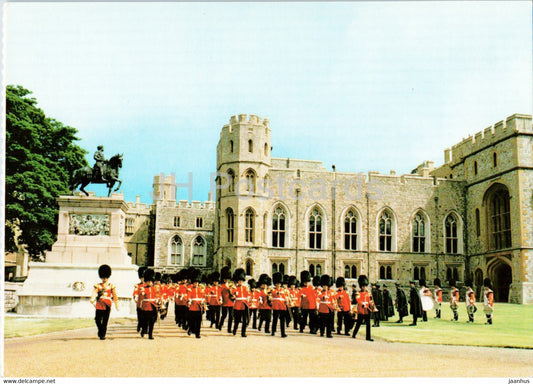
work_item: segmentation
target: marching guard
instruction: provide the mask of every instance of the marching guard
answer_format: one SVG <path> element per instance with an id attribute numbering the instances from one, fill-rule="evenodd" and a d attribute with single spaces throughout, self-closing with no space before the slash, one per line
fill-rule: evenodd
<path id="1" fill-rule="evenodd" d="M 265 333 L 270 335 L 270 326 L 272 314 L 271 300 L 269 299 L 270 295 L 270 287 L 272 280 L 267 274 L 262 274 L 259 278 L 258 283 L 260 287 L 258 308 L 259 310 L 259 320 L 258 331 L 260 331 L 264 321 L 265 325 Z"/>
<path id="2" fill-rule="evenodd" d="M 336 299 L 338 308 L 337 317 L 337 334 L 341 336 L 343 324 L 344 322 L 344 334 L 350 336 L 349 332 L 352 326 L 352 320 L 350 312 L 351 308 L 351 301 L 349 296 L 345 289 L 345 281 L 344 277 L 338 277 L 335 284 L 337 288 Z"/>
<path id="3" fill-rule="evenodd" d="M 255 279 L 248 280 L 249 290 L 249 318 L 252 323 L 252 329 L 257 329 L 257 315 L 259 303 L 259 297 L 260 295 Z"/>
<path id="4" fill-rule="evenodd" d="M 141 337 L 148 333 L 149 339 L 153 339 L 153 329 L 156 321 L 160 302 L 160 298 L 156 295 L 156 291 L 153 285 L 154 279 L 154 271 L 151 269 L 147 269 L 144 275 L 145 285 L 140 289 L 139 298 L 141 305 L 141 315 L 142 319 L 141 328 Z"/>
<path id="5" fill-rule="evenodd" d="M 330 289 L 332 282 L 330 276 L 325 274 L 321 276 L 321 280 L 322 290 L 319 296 L 319 310 L 318 308 L 320 323 L 320 336 L 323 338 L 324 334 L 325 329 L 327 338 L 332 338 L 332 333 L 333 329 L 335 312 L 336 306 L 336 297 L 334 293 Z"/>
<path id="6" fill-rule="evenodd" d="M 175 316 L 175 320 L 176 324 L 184 330 L 187 330 L 187 297 L 188 295 L 186 270 L 180 270 L 177 275 L 178 285 L 174 292 Z"/>
<path id="7" fill-rule="evenodd" d="M 440 287 L 441 283 L 439 278 L 435 278 L 437 279 L 434 279 L 434 291 L 435 311 L 436 313 L 435 318 L 441 318 L 441 314 L 442 294 L 442 290 Z"/>
<path id="8" fill-rule="evenodd" d="M 351 338 L 355 338 L 363 321 L 367 322 L 366 323 L 366 341 L 374 341 L 371 337 L 371 327 L 370 320 L 373 304 L 371 296 L 367 289 L 369 283 L 368 278 L 364 275 L 360 275 L 358 278 L 358 282 L 360 287 L 360 291 L 357 295 L 357 320 L 355 328 Z"/>
<path id="9" fill-rule="evenodd" d="M 236 284 L 236 286 L 232 291 L 234 298 L 234 304 L 233 308 L 234 318 L 233 335 L 236 335 L 237 330 L 240 322 L 242 322 L 241 331 L 241 337 L 246 337 L 246 331 L 248 320 L 249 313 L 248 312 L 248 305 L 249 295 L 247 287 L 244 285 L 245 279 L 245 271 L 241 268 L 237 268 L 234 273 L 233 280 Z"/>
<path id="10" fill-rule="evenodd" d="M 303 332 L 307 324 L 307 320 L 309 317 L 309 326 L 311 334 L 316 334 L 316 328 L 313 326 L 315 325 L 314 318 L 316 311 L 316 294 L 315 290 L 311 284 L 310 286 L 310 272 L 303 270 L 305 271 L 301 271 L 300 276 L 302 287 L 300 290 L 300 305 L 301 309 L 300 328 L 300 333 L 304 333 Z"/>
<path id="11" fill-rule="evenodd" d="M 299 285 L 296 276 L 289 276 L 289 289 L 288 289 L 290 300 L 289 299 L 290 306 L 289 310 L 291 311 L 291 315 L 293 320 L 293 329 L 298 330 L 300 322 L 300 290 L 296 287 Z"/>
<path id="12" fill-rule="evenodd" d="M 101 340 L 105 340 L 108 321 L 110 314 L 112 303 L 115 303 L 116 310 L 119 310 L 118 305 L 118 299 L 115 286 L 108 281 L 112 271 L 109 265 L 105 264 L 99 267 L 98 274 L 102 282 L 95 285 L 90 301 L 95 307 L 95 321 L 98 331 L 98 336 Z"/>
<path id="13" fill-rule="evenodd" d="M 491 285 L 491 281 L 489 278 L 485 278 L 484 281 L 484 312 L 486 316 L 487 320 L 486 324 L 488 325 L 492 325 L 492 318 L 494 310 L 494 296 L 493 291 Z"/>
<path id="14" fill-rule="evenodd" d="M 458 308 L 460 293 L 458 289 L 456 288 L 456 284 L 454 280 L 451 280 L 449 283 L 451 288 L 450 299 L 450 307 L 453 313 L 453 316 L 452 321 L 458 321 Z"/>
<path id="15" fill-rule="evenodd" d="M 200 338 L 201 323 L 202 321 L 202 315 L 205 309 L 205 289 L 199 286 L 201 272 L 198 270 L 194 270 L 191 274 L 191 281 L 192 285 L 188 291 L 188 296 L 187 298 L 189 307 L 188 312 L 188 318 L 189 334 L 195 334 L 195 338 Z"/>
<path id="16" fill-rule="evenodd" d="M 275 336 L 275 333 L 277 329 L 277 324 L 279 319 L 281 333 L 281 337 L 283 338 L 287 337 L 285 330 L 287 311 L 288 309 L 286 303 L 288 299 L 287 295 L 286 290 L 281 287 L 283 277 L 281 273 L 277 272 L 273 274 L 273 282 L 275 286 L 271 293 L 271 297 L 273 313 L 273 320 L 272 325 L 271 336 Z"/>
<path id="17" fill-rule="evenodd" d="M 137 320 L 137 332 L 139 332 L 141 328 L 141 314 L 140 303 L 138 297 L 140 290 L 144 285 L 144 272 L 145 272 L 147 268 L 143 266 L 138 268 L 138 276 L 140 280 L 140 283 L 139 283 L 134 286 L 133 297 L 134 300 L 136 304 Z"/>
<path id="18" fill-rule="evenodd" d="M 468 322 L 474 322 L 474 315 L 477 310 L 477 308 L 475 305 L 476 302 L 475 293 L 472 289 L 472 282 L 469 280 L 465 281 L 466 291 L 465 297 L 467 313 L 469 318 Z"/>
<path id="19" fill-rule="evenodd" d="M 210 324 L 210 329 L 214 324 L 217 328 L 220 320 L 220 314 L 222 301 L 221 294 L 221 288 L 219 285 L 220 273 L 216 270 L 210 277 L 211 282 L 211 286 L 209 290 L 206 295 L 208 306 L 208 312 L 209 314 L 208 319 L 211 323 Z"/>
<path id="20" fill-rule="evenodd" d="M 230 268 L 226 266 L 222 268 L 221 273 L 221 278 L 223 282 L 221 287 L 222 307 L 222 315 L 219 323 L 217 328 L 221 331 L 226 317 L 228 317 L 228 323 L 227 332 L 232 333 L 233 312 L 233 308 L 234 304 L 231 293 L 231 289 L 229 281 L 231 277 Z"/>

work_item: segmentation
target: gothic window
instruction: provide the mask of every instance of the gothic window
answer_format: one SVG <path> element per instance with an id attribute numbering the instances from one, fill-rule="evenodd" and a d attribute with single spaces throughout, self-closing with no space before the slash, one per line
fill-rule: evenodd
<path id="1" fill-rule="evenodd" d="M 183 246 L 182 239 L 178 236 L 174 236 L 171 242 L 170 259 L 170 264 L 173 265 L 183 265 L 183 261 L 182 257 L 183 253 Z"/>
<path id="2" fill-rule="evenodd" d="M 347 278 L 357 278 L 357 269 L 356 265 L 354 265 L 346 264 L 344 270 L 344 277 Z"/>
<path id="3" fill-rule="evenodd" d="M 229 186 L 228 184 L 228 192 L 234 192 L 235 188 L 235 174 L 233 170 L 231 169 L 230 168 L 227 172 Z"/>
<path id="4" fill-rule="evenodd" d="M 283 275 L 285 275 L 285 267 L 284 263 L 279 263 L 278 269 L 279 267 L 279 272 Z"/>
<path id="5" fill-rule="evenodd" d="M 309 272 L 311 277 L 314 277 L 315 275 L 315 266 L 312 264 L 310 264 L 309 267 Z"/>
<path id="6" fill-rule="evenodd" d="M 386 270 L 384 266 L 380 266 L 380 271 L 379 273 L 380 279 L 385 279 L 386 277 Z"/>
<path id="7" fill-rule="evenodd" d="M 125 233 L 128 235 L 130 235 L 134 233 L 134 219 L 132 218 L 127 218 L 126 220 L 125 229 Z"/>
<path id="8" fill-rule="evenodd" d="M 276 247 L 285 248 L 285 212 L 282 207 L 278 206 L 275 210 L 273 215 L 272 222 L 272 246 Z"/>
<path id="9" fill-rule="evenodd" d="M 453 270 L 453 279 L 456 281 L 460 280 L 459 279 L 459 275 L 457 267 L 454 267 Z"/>
<path id="10" fill-rule="evenodd" d="M 425 267 L 421 266 L 423 267 L 420 267 L 420 279 L 425 280 L 426 280 L 426 276 Z"/>
<path id="11" fill-rule="evenodd" d="M 389 211 L 385 210 L 380 216 L 379 225 L 379 251 L 392 251 L 392 216 Z"/>
<path id="12" fill-rule="evenodd" d="M 194 241 L 193 246 L 193 252 L 192 263 L 190 263 L 194 266 L 204 266 L 205 264 L 205 245 L 206 245 L 205 241 L 201 236 L 197 236 Z"/>
<path id="13" fill-rule="evenodd" d="M 248 142 L 248 150 L 251 154 L 253 151 L 253 141 L 250 139 Z"/>
<path id="14" fill-rule="evenodd" d="M 425 252 L 426 248 L 425 249 L 426 237 L 426 224 L 423 217 L 421 213 L 417 213 L 414 218 L 413 227 L 413 252 Z"/>
<path id="15" fill-rule="evenodd" d="M 245 242 L 249 243 L 253 243 L 254 241 L 254 214 L 253 210 L 250 208 L 246 210 L 245 217 Z"/>
<path id="16" fill-rule="evenodd" d="M 250 170 L 247 171 L 245 176 L 246 180 L 246 187 L 247 191 L 252 193 L 256 190 L 255 179 L 256 179 L 254 171 L 250 169 Z"/>
<path id="17" fill-rule="evenodd" d="M 203 226 L 203 218 L 201 217 L 197 217 L 196 220 L 196 228 L 202 228 Z"/>
<path id="18" fill-rule="evenodd" d="M 309 217 L 309 249 L 322 249 L 322 215 L 318 208 L 313 208 Z"/>
<path id="19" fill-rule="evenodd" d="M 179 216 L 175 216 L 173 219 L 173 223 L 174 227 L 180 227 L 180 218 Z"/>
<path id="20" fill-rule="evenodd" d="M 232 209 L 227 207 L 226 211 L 227 227 L 227 242 L 229 243 L 233 243 L 234 239 L 234 214 Z"/>
<path id="21" fill-rule="evenodd" d="M 351 208 L 347 213 L 345 217 L 344 226 L 344 248 L 347 250 L 357 250 L 357 220 L 355 212 Z"/>
<path id="22" fill-rule="evenodd" d="M 418 266 L 416 266 L 414 267 L 413 280 L 419 280 L 420 278 L 419 270 Z"/>
<path id="23" fill-rule="evenodd" d="M 246 265 L 246 275 L 251 276 L 253 273 L 253 262 L 251 260 L 247 260 Z"/>
<path id="24" fill-rule="evenodd" d="M 317 276 L 321 276 L 322 274 L 322 266 L 319 264 L 317 264 L 316 267 L 316 274 Z"/>
<path id="25" fill-rule="evenodd" d="M 510 248 L 512 244 L 511 237 L 510 205 L 510 198 L 507 189 L 501 187 L 492 192 L 493 193 L 489 196 L 488 205 L 488 212 L 490 237 L 489 242 L 491 250 Z"/>
<path id="26" fill-rule="evenodd" d="M 272 266 L 272 274 L 276 273 L 277 271 L 278 273 L 278 267 L 277 263 L 273 263 Z"/>
<path id="27" fill-rule="evenodd" d="M 446 273 L 446 280 L 448 281 L 452 280 L 452 268 L 448 267 Z"/>
<path id="28" fill-rule="evenodd" d="M 388 280 L 392 280 L 392 268 L 391 266 L 387 266 L 386 271 L 386 277 Z"/>
<path id="29" fill-rule="evenodd" d="M 445 221 L 445 239 L 446 253 L 453 254 L 458 254 L 458 224 L 456 216 L 453 214 L 449 214 Z"/>

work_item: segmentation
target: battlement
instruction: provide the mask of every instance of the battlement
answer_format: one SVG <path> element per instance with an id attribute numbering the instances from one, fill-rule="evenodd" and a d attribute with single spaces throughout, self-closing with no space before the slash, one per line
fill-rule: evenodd
<path id="1" fill-rule="evenodd" d="M 313 160 L 308 160 L 285 158 L 272 158 L 272 168 L 277 169 L 290 169 L 294 170 L 298 169 L 302 171 L 326 171 L 325 167 L 321 161 Z"/>
<path id="2" fill-rule="evenodd" d="M 259 116 L 251 114 L 249 116 L 246 114 L 238 114 L 240 115 L 235 115 L 230 118 L 230 123 L 223 126 L 221 133 L 221 136 L 225 134 L 234 132 L 236 130 L 241 126 L 261 126 L 265 128 L 265 129 L 269 129 L 269 120 L 266 116 L 262 121 Z"/>
<path id="3" fill-rule="evenodd" d="M 133 209 L 144 210 L 148 209 L 148 205 L 145 203 L 141 203 L 140 199 L 140 195 L 136 195 L 136 199 L 135 203 L 131 202 L 127 202 L 128 208 Z"/>
<path id="4" fill-rule="evenodd" d="M 444 151 L 444 160 L 445 164 L 452 163 L 456 163 L 462 160 L 465 156 L 489 146 L 502 139 L 507 137 L 512 134 L 517 132 L 524 133 L 533 133 L 532 120 L 531 115 L 515 114 L 506 119 L 498 122 L 494 125 L 465 138 L 459 143 Z"/>
<path id="5" fill-rule="evenodd" d="M 176 208 L 185 209 L 199 209 L 210 210 L 214 211 L 215 207 L 215 202 L 211 201 L 204 201 L 203 203 L 199 201 L 193 201 L 189 202 L 188 200 L 178 200 L 180 201 L 176 204 Z"/>

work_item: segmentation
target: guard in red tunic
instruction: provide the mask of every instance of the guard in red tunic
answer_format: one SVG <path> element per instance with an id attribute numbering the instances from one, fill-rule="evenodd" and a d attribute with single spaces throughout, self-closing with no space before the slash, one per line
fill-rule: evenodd
<path id="1" fill-rule="evenodd" d="M 257 315 L 259 304 L 259 297 L 260 295 L 255 279 L 248 280 L 249 290 L 249 317 L 252 323 L 252 328 L 257 330 Z"/>
<path id="2" fill-rule="evenodd" d="M 357 295 L 357 320 L 355 328 L 351 338 L 355 338 L 361 325 L 363 321 L 366 321 L 366 341 L 374 341 L 371 337 L 371 327 L 370 323 L 371 309 L 373 305 L 370 293 L 367 290 L 368 285 L 369 283 L 368 278 L 364 275 L 360 275 L 358 278 L 358 282 L 360 287 L 360 291 Z"/>
<path id="3" fill-rule="evenodd" d="M 148 333 L 149 339 L 153 339 L 153 331 L 154 325 L 157 319 L 157 314 L 160 303 L 160 297 L 156 296 L 156 291 L 153 285 L 154 279 L 154 271 L 150 269 L 147 269 L 144 275 L 145 282 L 145 286 L 140 289 L 139 298 L 141 305 L 141 315 L 142 319 L 141 330 L 141 337 L 145 337 L 143 336 Z"/>
<path id="4" fill-rule="evenodd" d="M 314 327 L 313 318 L 316 311 L 316 293 L 314 288 L 310 283 L 310 272 L 303 270 L 300 274 L 300 278 L 302 286 L 300 290 L 300 306 L 301 310 L 300 325 L 300 333 L 304 333 L 303 332 L 307 324 L 307 320 L 309 317 L 309 324 L 310 330 L 312 334 L 316 334 L 316 330 Z"/>
<path id="5" fill-rule="evenodd" d="M 345 281 L 344 277 L 338 277 L 336 280 L 336 285 L 337 289 L 336 296 L 336 301 L 338 306 L 337 319 L 337 334 L 341 336 L 343 323 L 344 323 L 344 334 L 349 336 L 349 332 L 352 326 L 351 307 L 351 300 L 345 288 Z"/>
<path id="6" fill-rule="evenodd" d="M 319 295 L 322 289 L 320 285 L 320 276 L 314 276 L 312 281 L 314 288 L 316 302 L 315 306 L 316 310 L 312 312 L 312 315 L 310 319 L 310 324 L 311 334 L 316 334 L 319 329 L 320 326 L 318 313 L 319 299 Z"/>
<path id="7" fill-rule="evenodd" d="M 106 334 L 108 321 L 113 301 L 117 310 L 118 310 L 118 299 L 115 286 L 108 281 L 111 275 L 111 268 L 105 264 L 99 267 L 98 274 L 101 280 L 101 283 L 95 285 L 90 301 L 95 307 L 96 311 L 95 316 L 95 320 L 98 330 L 98 337 L 102 340 L 104 340 Z"/>
<path id="8" fill-rule="evenodd" d="M 437 279 L 434 279 L 434 294 L 433 296 L 434 298 L 436 315 L 435 318 L 441 318 L 441 314 L 442 296 L 442 290 L 440 287 L 441 283 L 439 278 L 435 278 Z"/>
<path id="9" fill-rule="evenodd" d="M 289 310 L 291 311 L 291 315 L 293 320 L 293 329 L 297 331 L 299 326 L 300 320 L 300 297 L 299 288 L 297 288 L 298 282 L 295 276 L 291 275 L 288 280 L 288 284 L 289 288 L 288 287 L 289 299 Z"/>
<path id="10" fill-rule="evenodd" d="M 188 304 L 189 330 L 189 334 L 194 333 L 196 338 L 201 338 L 200 333 L 201 327 L 202 317 L 205 307 L 205 292 L 204 288 L 200 287 L 199 283 L 201 279 L 201 273 L 198 269 L 191 272 L 191 279 L 192 285 L 188 291 L 188 298 L 187 296 Z"/>
<path id="11" fill-rule="evenodd" d="M 281 331 L 281 337 L 283 338 L 287 337 L 285 332 L 285 328 L 287 312 L 287 307 L 286 303 L 288 299 L 287 294 L 287 290 L 281 287 L 283 279 L 282 273 L 277 272 L 273 274 L 273 282 L 275 286 L 271 293 L 271 297 L 273 313 L 273 319 L 271 336 L 275 336 L 278 320 L 279 319 Z"/>
<path id="12" fill-rule="evenodd" d="M 270 327 L 272 312 L 271 302 L 269 298 L 271 292 L 270 287 L 272 281 L 270 277 L 266 274 L 261 274 L 259 278 L 258 283 L 260 287 L 258 303 L 259 315 L 259 320 L 258 331 L 261 331 L 262 324 L 265 323 L 265 333 L 270 335 Z"/>
<path id="13" fill-rule="evenodd" d="M 466 307 L 469 318 L 468 322 L 474 322 L 474 315 L 477 310 L 477 307 L 475 306 L 476 302 L 475 293 L 472 289 L 472 283 L 469 279 L 465 283 L 466 290 L 465 299 Z"/>
<path id="14" fill-rule="evenodd" d="M 485 278 L 484 281 L 484 312 L 486 315 L 487 320 L 486 324 L 488 325 L 492 325 L 492 318 L 494 310 L 494 298 L 493 291 L 491 285 L 491 281 L 489 278 Z"/>
<path id="15" fill-rule="evenodd" d="M 222 301 L 221 294 L 221 288 L 219 284 L 220 274 L 217 270 L 211 274 L 210 279 L 211 283 L 211 287 L 206 297 L 208 305 L 208 311 L 210 315 L 208 319 L 210 320 L 210 329 L 214 324 L 216 328 L 220 319 L 220 314 Z"/>
<path id="16" fill-rule="evenodd" d="M 175 316 L 175 321 L 178 326 L 185 330 L 187 329 L 187 299 L 188 295 L 186 270 L 180 270 L 177 275 L 178 284 L 174 292 Z"/>
<path id="17" fill-rule="evenodd" d="M 460 299 L 460 293 L 458 289 L 456 288 L 454 279 L 449 282 L 451 288 L 450 299 L 450 307 L 453 313 L 453 317 L 452 321 L 458 321 L 458 306 Z"/>
<path id="18" fill-rule="evenodd" d="M 137 332 L 139 332 L 141 328 L 141 316 L 140 303 L 138 299 L 139 292 L 140 290 L 144 285 L 144 273 L 147 268 L 143 266 L 138 268 L 138 274 L 140 281 L 140 283 L 139 283 L 134 286 L 133 297 L 135 304 L 136 302 L 137 320 Z"/>
<path id="19" fill-rule="evenodd" d="M 246 277 L 244 269 L 239 268 L 234 271 L 233 280 L 237 285 L 233 288 L 232 293 L 234 297 L 234 304 L 233 308 L 234 318 L 233 335 L 236 335 L 237 330 L 240 322 L 242 322 L 241 331 L 241 336 L 246 338 L 246 330 L 249 316 L 248 309 L 249 293 L 247 288 L 244 283 Z"/>
<path id="20" fill-rule="evenodd" d="M 227 332 L 232 333 L 233 312 L 233 308 L 234 304 L 230 285 L 229 281 L 231 277 L 229 267 L 223 267 L 221 271 L 221 277 L 223 281 L 221 288 L 222 306 L 222 315 L 219 323 L 217 329 L 221 330 L 225 320 L 228 316 L 228 325 Z"/>
<path id="21" fill-rule="evenodd" d="M 330 290 L 332 284 L 332 280 L 329 275 L 321 275 L 321 280 L 322 290 L 319 295 L 319 305 L 318 309 L 320 322 L 320 336 L 323 337 L 325 329 L 328 338 L 332 338 L 332 334 L 334 323 L 334 319 L 336 307 L 336 295 L 334 291 Z"/>

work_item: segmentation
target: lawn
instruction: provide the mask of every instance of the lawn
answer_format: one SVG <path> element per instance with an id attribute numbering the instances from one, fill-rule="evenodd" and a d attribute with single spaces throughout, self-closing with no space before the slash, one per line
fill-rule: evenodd
<path id="1" fill-rule="evenodd" d="M 428 312 L 428 322 L 423 322 L 419 319 L 416 326 L 409 326 L 412 320 L 412 316 L 405 317 L 402 324 L 393 323 L 398 319 L 397 315 L 386 322 L 381 322 L 380 328 L 372 327 L 372 333 L 373 337 L 392 342 L 404 342 L 428 344 L 459 345 L 494 347 L 533 348 L 533 306 L 527 305 L 496 303 L 493 318 L 493 325 L 485 325 L 486 319 L 482 306 L 478 304 L 478 310 L 475 315 L 475 323 L 467 323 L 468 318 L 464 304 L 459 306 L 459 318 L 457 322 L 451 321 L 452 313 L 448 303 L 442 305 L 442 312 L 441 319 L 434 319 L 435 311 Z"/>

